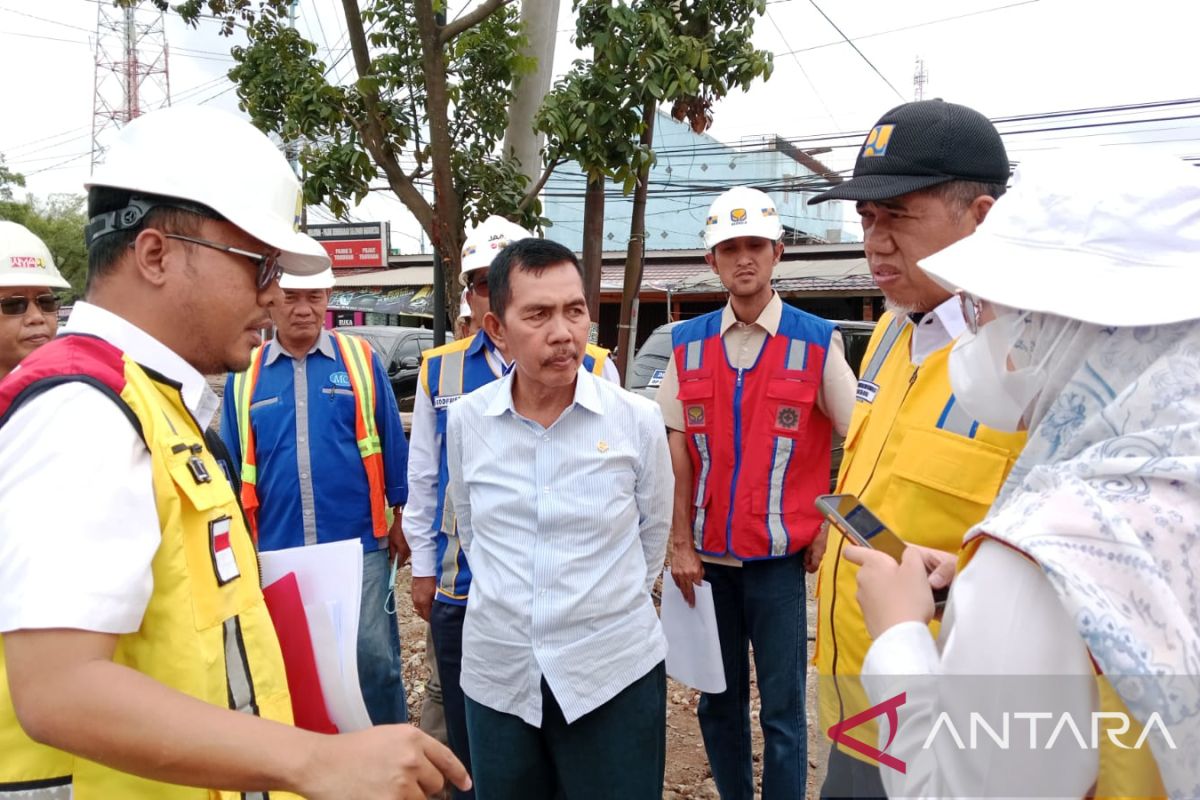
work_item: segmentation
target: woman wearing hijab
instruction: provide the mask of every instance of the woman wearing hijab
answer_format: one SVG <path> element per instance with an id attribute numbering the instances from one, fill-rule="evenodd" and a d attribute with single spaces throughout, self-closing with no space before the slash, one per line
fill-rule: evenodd
<path id="1" fill-rule="evenodd" d="M 1200 171 L 1175 159 L 1146 156 L 1130 161 L 1094 156 L 1024 164 L 980 231 L 920 263 L 938 281 L 961 294 L 970 327 L 951 353 L 950 374 L 957 401 L 980 423 L 1002 430 L 1029 429 L 1028 444 L 985 519 L 968 532 L 937 641 L 925 627 L 935 611 L 920 552 L 910 547 L 900 564 L 877 550 L 847 547 L 847 557 L 861 564 L 858 595 L 873 641 L 862 676 L 873 703 L 886 705 L 892 724 L 882 727 L 883 777 L 889 796 L 1145 796 L 1200 797 L 1200 375 Z"/>

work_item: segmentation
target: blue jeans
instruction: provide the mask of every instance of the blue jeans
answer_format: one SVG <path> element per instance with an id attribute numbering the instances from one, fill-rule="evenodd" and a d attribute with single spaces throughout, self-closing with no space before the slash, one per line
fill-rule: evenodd
<path id="1" fill-rule="evenodd" d="M 666 673 L 662 662 L 601 706 L 568 725 L 544 678 L 541 683 L 543 708 L 541 726 L 536 728 L 516 716 L 492 709 L 465 697 L 473 767 L 473 781 L 479 800 L 662 800 L 664 782 Z"/>
<path id="2" fill-rule="evenodd" d="M 396 617 L 385 611 L 384 605 L 390 588 L 387 583 L 390 572 L 389 554 L 386 547 L 380 550 L 365 552 L 364 556 L 357 654 L 359 678 L 363 696 L 371 722 L 376 725 L 402 723 L 408 720 L 405 691 L 402 680 L 400 642 Z"/>
<path id="3" fill-rule="evenodd" d="M 462 629 L 467 607 L 439 601 L 435 598 L 430 610 L 430 623 L 441 687 L 446 730 L 450 748 L 470 772 L 471 766 L 464 696 L 460 684 L 462 652 Z M 456 800 L 470 800 L 475 797 L 474 790 L 464 792 L 455 788 L 453 793 Z"/>
<path id="4" fill-rule="evenodd" d="M 788 557 L 747 562 L 740 567 L 704 563 L 705 577 L 712 586 L 727 691 L 717 694 L 702 693 L 698 708 L 699 721 L 713 776 L 722 800 L 750 800 L 754 797 L 751 748 L 749 664 L 748 643 L 753 645 L 761 704 L 760 721 L 764 737 L 762 800 L 792 800 L 806 796 L 807 735 L 804 703 L 807 660 L 807 632 L 805 576 L 802 553 Z"/>

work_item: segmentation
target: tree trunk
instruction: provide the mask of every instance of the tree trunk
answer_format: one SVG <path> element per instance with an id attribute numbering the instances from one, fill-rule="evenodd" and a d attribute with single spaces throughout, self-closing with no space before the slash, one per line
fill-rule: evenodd
<path id="1" fill-rule="evenodd" d="M 432 0 L 414 0 L 413 9 L 422 48 L 422 70 L 426 83 L 426 115 L 428 122 L 430 142 L 431 175 L 434 192 L 434 215 L 430 232 L 432 243 L 442 257 L 447 306 L 442 313 L 448 313 L 451 300 L 457 303 L 456 285 L 460 266 L 463 226 L 461 202 L 454 186 L 451 164 L 452 143 L 449 126 L 449 102 L 444 49 L 440 34 L 445 19 L 441 14 L 435 15 Z"/>
<path id="2" fill-rule="evenodd" d="M 533 130 L 533 120 L 551 84 L 556 38 L 556 29 L 560 3 L 556 0 L 522 0 L 521 21 L 527 42 L 522 54 L 536 59 L 536 66 L 532 72 L 517 79 L 509 112 L 509 119 L 502 152 L 513 157 L 519 162 L 521 172 L 528 177 L 530 187 L 538 180 L 540 173 L 540 153 L 545 136 Z"/>
<path id="3" fill-rule="evenodd" d="M 599 302 L 602 266 L 605 190 L 605 180 L 603 175 L 589 176 L 585 195 L 582 248 L 585 292 L 590 317 L 595 331 L 599 321 Z"/>
<path id="4" fill-rule="evenodd" d="M 636 345 L 636 332 L 633 328 L 634 305 L 639 294 L 643 272 L 642 268 L 645 248 L 645 219 L 650 163 L 646 162 L 639 171 L 634 196 L 630 232 L 624 276 L 624 283 L 618 331 L 618 344 L 617 363 L 623 385 L 627 385 L 633 360 L 633 350 Z M 643 110 L 643 130 L 639 142 L 646 148 L 652 147 L 656 106 L 655 100 L 648 99 Z"/>

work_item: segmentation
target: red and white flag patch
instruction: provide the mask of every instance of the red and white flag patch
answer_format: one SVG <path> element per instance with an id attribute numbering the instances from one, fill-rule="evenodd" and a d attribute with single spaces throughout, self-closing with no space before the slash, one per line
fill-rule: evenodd
<path id="1" fill-rule="evenodd" d="M 210 538 L 210 545 L 216 577 L 219 585 L 224 585 L 241 575 L 231 544 L 231 517 L 225 516 L 209 522 Z"/>

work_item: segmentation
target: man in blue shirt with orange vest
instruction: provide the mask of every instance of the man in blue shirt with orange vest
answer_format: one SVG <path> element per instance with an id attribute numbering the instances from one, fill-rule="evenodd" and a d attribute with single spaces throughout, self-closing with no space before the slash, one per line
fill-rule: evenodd
<path id="1" fill-rule="evenodd" d="M 228 378 L 220 433 L 242 475 L 242 503 L 261 550 L 271 550 L 344 540 L 360 540 L 364 550 L 362 597 L 358 639 L 358 670 L 366 707 L 374 725 L 407 721 L 396 619 L 386 611 L 390 557 L 402 563 L 409 557 L 399 514 L 407 496 L 407 444 L 391 387 L 382 363 L 363 340 L 323 328 L 334 275 L 328 270 L 316 276 L 282 279 L 283 299 L 269 309 L 277 337 L 255 352 L 248 370 Z"/>
<path id="2" fill-rule="evenodd" d="M 783 254 L 782 229 L 774 203 L 763 191 L 737 186 L 718 197 L 710 207 L 705 230 L 706 260 L 731 295 L 727 306 L 673 328 L 673 353 L 657 396 L 667 428 L 675 477 L 670 574 L 689 603 L 694 602 L 693 586 L 706 579 L 712 586 L 726 685 L 725 692 L 702 694 L 697 713 L 715 782 L 723 800 L 751 800 L 754 796 L 751 750 L 748 644 L 753 644 L 764 738 L 762 799 L 804 797 L 807 771 L 805 708 L 806 632 L 805 551 L 822 525 L 812 500 L 829 489 L 831 432 L 845 433 L 853 407 L 854 376 L 845 360 L 841 338 L 833 324 L 784 304 L 771 285 L 771 273 Z"/>

